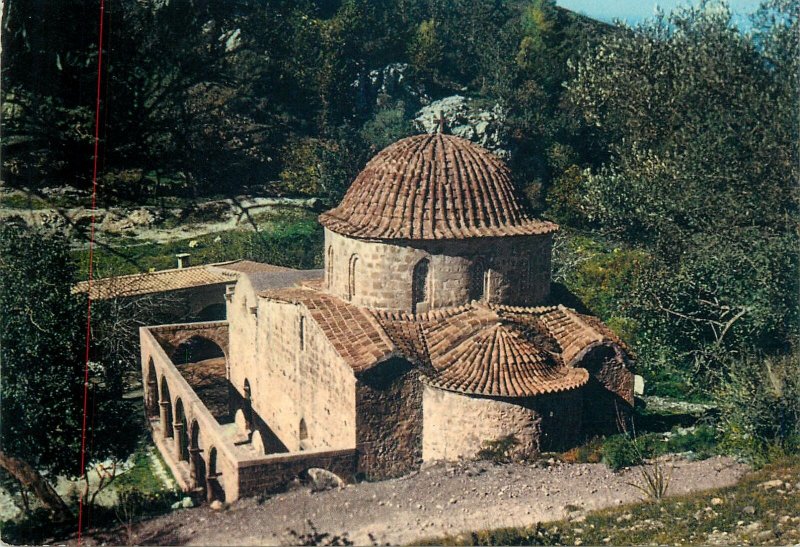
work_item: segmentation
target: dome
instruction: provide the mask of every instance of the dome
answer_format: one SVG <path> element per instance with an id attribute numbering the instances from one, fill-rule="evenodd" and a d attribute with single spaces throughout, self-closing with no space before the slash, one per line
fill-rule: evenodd
<path id="1" fill-rule="evenodd" d="M 405 138 L 387 147 L 370 160 L 354 181 L 338 206 L 320 215 L 320 222 L 333 232 L 357 238 L 433 240 L 544 234 L 557 230 L 557 225 L 530 217 L 526 212 L 510 178 L 510 172 L 501 160 L 480 146 L 458 137 L 440 134 L 425 134 Z"/>

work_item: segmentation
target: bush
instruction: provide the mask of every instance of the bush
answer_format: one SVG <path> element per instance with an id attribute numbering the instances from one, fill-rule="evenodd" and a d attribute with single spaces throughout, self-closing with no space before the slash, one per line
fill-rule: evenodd
<path id="1" fill-rule="evenodd" d="M 321 227 L 314 221 L 287 224 L 279 223 L 271 230 L 253 234 L 246 246 L 245 254 L 247 259 L 270 264 L 300 269 L 322 268 L 323 238 Z"/>
<path id="2" fill-rule="evenodd" d="M 520 442 L 513 434 L 495 440 L 487 441 L 483 441 L 481 450 L 477 454 L 478 459 L 489 460 L 498 463 L 507 463 L 511 460 L 511 456 L 513 451 Z"/>
<path id="3" fill-rule="evenodd" d="M 757 465 L 763 465 L 779 456 L 800 451 L 800 354 L 794 354 L 786 357 L 759 359 L 752 358 L 735 361 L 731 363 L 715 394 L 716 401 L 720 409 L 723 434 L 723 447 L 747 458 Z"/>
<path id="4" fill-rule="evenodd" d="M 642 452 L 633 439 L 626 434 L 612 436 L 608 438 L 603 445 L 602 451 L 603 457 L 602 461 L 611 468 L 616 471 L 625 467 L 641 464 L 643 460 Z"/>

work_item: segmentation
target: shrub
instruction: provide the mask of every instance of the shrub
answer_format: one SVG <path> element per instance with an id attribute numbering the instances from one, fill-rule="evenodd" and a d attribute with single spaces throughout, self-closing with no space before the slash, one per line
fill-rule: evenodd
<path id="1" fill-rule="evenodd" d="M 626 434 L 620 434 L 608 438 L 603 445 L 602 451 L 603 457 L 602 461 L 612 469 L 617 470 L 642 463 L 643 459 L 642 452 L 633 439 Z"/>
<path id="2" fill-rule="evenodd" d="M 246 246 L 245 254 L 248 259 L 264 263 L 301 269 L 321 268 L 322 264 L 323 244 L 322 230 L 316 223 L 310 222 L 284 223 L 279 223 L 271 230 L 253 234 Z"/>
<path id="3" fill-rule="evenodd" d="M 797 452 L 800 448 L 800 362 L 800 355 L 795 354 L 785 357 L 760 359 L 750 358 L 732 362 L 729 367 L 716 392 L 715 397 L 721 412 L 721 420 L 724 447 L 749 459 L 757 465 L 761 465 L 781 455 Z"/>
<path id="4" fill-rule="evenodd" d="M 513 451 L 520 442 L 513 434 L 490 441 L 483 441 L 481 450 L 477 454 L 478 459 L 489 460 L 498 463 L 505 463 L 509 462 Z"/>

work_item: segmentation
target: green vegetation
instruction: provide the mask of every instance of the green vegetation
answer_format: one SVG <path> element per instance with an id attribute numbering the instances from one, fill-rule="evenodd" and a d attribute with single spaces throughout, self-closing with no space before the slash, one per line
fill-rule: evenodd
<path id="1" fill-rule="evenodd" d="M 189 252 L 193 263 L 202 264 L 241 259 L 247 259 L 295 268 L 319 268 L 322 264 L 322 229 L 310 215 L 300 215 L 295 218 L 290 217 L 285 220 L 258 221 L 260 231 L 244 230 L 231 230 L 163 243 L 147 243 L 124 246 L 97 245 L 94 251 L 94 263 L 95 275 L 101 277 L 136 273 L 174 268 L 176 263 L 175 254 Z M 79 273 L 81 280 L 88 276 L 88 249 L 73 252 L 80 266 Z"/>
<path id="2" fill-rule="evenodd" d="M 15 225 L 5 225 L 0 231 L 0 359 L 3 363 L 1 420 L 3 445 L 0 451 L 0 468 L 16 479 L 19 488 L 34 492 L 46 509 L 62 520 L 71 519 L 69 509 L 49 485 L 42 472 L 72 476 L 83 471 L 75 465 L 81 461 L 82 412 L 84 397 L 84 365 L 86 356 L 90 362 L 92 379 L 85 391 L 87 404 L 95 410 L 95 417 L 87 431 L 91 443 L 86 455 L 86 465 L 109 458 L 124 460 L 134 447 L 140 426 L 130 401 L 123 399 L 126 366 L 113 342 L 102 334 L 116 321 L 114 316 L 100 311 L 95 318 L 96 334 L 87 356 L 85 350 L 86 301 L 84 296 L 71 294 L 76 268 L 69 256 L 64 238 L 21 228 Z"/>
<path id="3" fill-rule="evenodd" d="M 779 460 L 760 470 L 747 475 L 736 486 L 688 495 L 667 498 L 657 503 L 644 503 L 591 512 L 583 522 L 560 521 L 537 525 L 530 528 L 509 528 L 479 531 L 469 535 L 453 536 L 427 540 L 419 544 L 427 545 L 575 545 L 578 540 L 585 545 L 706 544 L 740 544 L 779 545 L 796 543 L 800 537 L 800 487 L 795 483 L 800 472 L 800 460 L 797 456 Z"/>

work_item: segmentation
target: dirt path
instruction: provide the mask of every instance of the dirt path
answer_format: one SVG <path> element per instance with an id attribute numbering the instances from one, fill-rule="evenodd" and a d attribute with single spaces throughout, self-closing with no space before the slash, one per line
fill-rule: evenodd
<path id="1" fill-rule="evenodd" d="M 456 465 L 438 464 L 401 479 L 350 486 L 342 490 L 312 493 L 307 489 L 299 489 L 263 500 L 249 499 L 238 501 L 219 513 L 206 506 L 179 511 L 136 525 L 133 542 L 149 544 L 189 545 L 275 545 L 297 543 L 288 530 L 302 534 L 310 532 L 309 520 L 319 533 L 344 536 L 358 545 L 377 543 L 405 544 L 424 538 L 488 528 L 529 525 L 568 517 L 577 518 L 584 511 L 639 501 L 642 493 L 628 483 L 638 481 L 637 469 L 614 473 L 602 464 L 582 464 L 496 465 L 485 462 L 472 462 Z M 668 464 L 672 469 L 670 494 L 679 494 L 734 484 L 748 469 L 728 458 L 713 458 L 701 462 L 673 461 Z M 96 536 L 97 542 L 110 539 Z"/>

